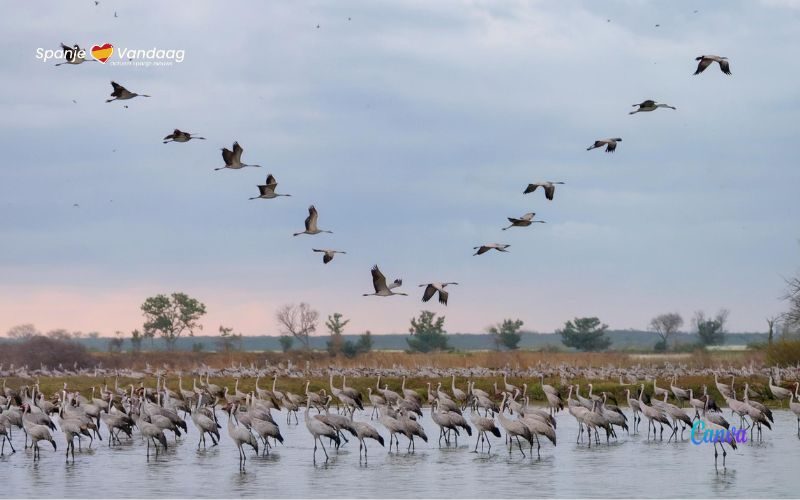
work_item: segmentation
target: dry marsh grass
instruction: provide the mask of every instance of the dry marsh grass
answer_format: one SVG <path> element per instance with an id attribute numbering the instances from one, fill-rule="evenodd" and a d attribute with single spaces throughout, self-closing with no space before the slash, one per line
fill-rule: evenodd
<path id="1" fill-rule="evenodd" d="M 194 353 L 190 352 L 147 352 L 136 354 L 120 354 L 94 353 L 95 359 L 105 368 L 123 368 L 144 369 L 147 364 L 153 367 L 167 367 L 171 371 L 189 371 L 203 365 L 219 369 L 238 365 L 270 369 L 290 361 L 295 367 L 317 369 L 386 369 L 394 367 L 408 369 L 434 368 L 439 369 L 469 369 L 477 367 L 492 369 L 525 369 L 544 365 L 555 366 L 564 365 L 580 368 L 610 366 L 625 368 L 638 365 L 651 366 L 662 366 L 666 363 L 686 365 L 691 368 L 707 368 L 732 365 L 764 364 L 765 357 L 762 352 L 722 351 L 710 352 L 700 350 L 692 353 L 644 354 L 612 352 L 584 353 L 559 353 L 524 351 L 499 352 L 491 351 L 447 352 L 437 353 L 407 353 L 399 351 L 372 351 L 350 359 L 342 356 L 332 357 L 324 352 L 315 351 L 309 352 L 295 351 L 287 353 L 269 352 Z"/>

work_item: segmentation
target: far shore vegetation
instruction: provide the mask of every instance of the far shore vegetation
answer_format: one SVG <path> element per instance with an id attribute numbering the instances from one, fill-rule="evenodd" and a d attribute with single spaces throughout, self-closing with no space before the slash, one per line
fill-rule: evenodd
<path id="1" fill-rule="evenodd" d="M 370 331 L 347 333 L 349 321 L 341 311 L 330 314 L 324 322 L 325 333 L 320 333 L 320 313 L 306 302 L 283 305 L 276 313 L 273 335 L 245 336 L 230 325 L 218 325 L 215 335 L 198 335 L 205 329 L 202 320 L 207 311 L 204 303 L 181 292 L 147 297 L 141 306 L 143 325 L 129 333 L 118 331 L 107 337 L 95 332 L 71 332 L 63 328 L 41 333 L 32 323 L 13 326 L 0 341 L 0 364 L 39 367 L 112 365 L 133 366 L 137 360 L 158 358 L 160 353 L 167 351 L 170 360 L 208 359 L 211 355 L 253 361 L 269 353 L 328 362 L 335 358 L 337 364 L 355 362 L 363 364 L 388 357 L 401 365 L 420 362 L 417 356 L 443 356 L 439 361 L 449 366 L 466 359 L 478 366 L 499 366 L 521 361 L 521 356 L 533 359 L 544 354 L 551 364 L 560 355 L 577 362 L 598 356 L 620 362 L 635 353 L 652 353 L 664 356 L 688 354 L 694 359 L 711 360 L 729 350 L 763 363 L 785 365 L 800 364 L 800 279 L 800 274 L 786 281 L 785 299 L 789 309 L 783 314 L 765 318 L 764 332 L 729 333 L 727 327 L 729 311 L 724 309 L 712 314 L 699 310 L 687 321 L 677 312 L 666 312 L 653 317 L 646 330 L 611 330 L 599 317 L 578 317 L 565 319 L 563 326 L 552 333 L 526 332 L 522 319 L 502 317 L 484 329 L 484 333 L 454 333 L 446 331 L 446 314 L 425 310 L 409 320 L 408 334 L 373 335 Z M 491 356 L 495 363 L 481 365 L 477 358 Z"/>

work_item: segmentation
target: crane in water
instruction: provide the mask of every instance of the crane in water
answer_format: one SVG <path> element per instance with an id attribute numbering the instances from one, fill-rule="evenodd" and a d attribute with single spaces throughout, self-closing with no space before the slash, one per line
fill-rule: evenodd
<path id="1" fill-rule="evenodd" d="M 340 439 L 337 430 L 331 426 L 325 423 L 321 420 L 310 416 L 310 402 L 307 401 L 304 418 L 307 429 L 314 439 L 314 447 L 313 460 L 315 464 L 316 462 L 317 441 L 321 447 L 326 457 L 326 462 L 330 459 L 322 441 L 321 437 L 325 436 L 334 441 L 338 447 L 340 443 Z"/>
<path id="2" fill-rule="evenodd" d="M 235 410 L 238 409 L 239 403 L 234 404 L 229 404 L 225 406 L 224 410 L 228 415 L 227 424 L 227 428 L 229 436 L 237 447 L 239 452 L 239 457 L 240 467 L 243 469 L 246 461 L 246 455 L 243 446 L 246 444 L 253 448 L 258 457 L 259 446 L 257 438 L 247 428 L 236 426 L 233 422 Z"/>

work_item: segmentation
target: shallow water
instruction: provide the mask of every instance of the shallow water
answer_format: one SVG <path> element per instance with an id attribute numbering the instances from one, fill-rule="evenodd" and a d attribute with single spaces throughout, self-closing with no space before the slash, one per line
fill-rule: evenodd
<path id="1" fill-rule="evenodd" d="M 277 445 L 268 457 L 256 457 L 248 447 L 245 472 L 239 470 L 238 451 L 226 432 L 224 413 L 220 417 L 222 437 L 220 446 L 197 450 L 198 433 L 188 419 L 189 435 L 173 445 L 170 432 L 170 449 L 147 461 L 145 444 L 134 430 L 134 439 L 109 449 L 103 426 L 104 441 L 75 454 L 75 462 L 65 463 L 63 434 L 56 432 L 57 453 L 46 443 L 42 443 L 41 460 L 34 464 L 31 450 L 23 450 L 23 434 L 15 428 L 14 443 L 18 453 L 0 457 L 0 484 L 5 497 L 456 497 L 465 498 L 488 497 L 797 497 L 800 493 L 800 443 L 795 416 L 787 410 L 775 411 L 774 431 L 765 430 L 763 441 L 742 443 L 738 451 L 729 451 L 726 469 L 714 466 L 713 445 L 691 445 L 688 429 L 682 442 L 648 441 L 644 435 L 619 434 L 619 441 L 597 445 L 576 444 L 577 425 L 566 411 L 557 416 L 558 447 L 542 442 L 541 459 L 521 456 L 515 445 L 511 456 L 500 438 L 491 437 L 494 444 L 490 453 L 472 453 L 476 436 L 460 438 L 458 448 L 437 445 L 438 428 L 426 411 L 422 420 L 430 442 L 417 441 L 415 453 L 406 453 L 407 439 L 400 437 L 400 453 L 391 452 L 370 439 L 368 463 L 359 460 L 358 442 L 353 438 L 337 452 L 328 446 L 330 460 L 326 463 L 320 448 L 315 466 L 312 460 L 313 441 L 299 414 L 300 425 L 288 425 L 276 414 L 286 445 Z M 388 447 L 388 435 L 379 423 L 373 422 L 385 438 Z M 355 419 L 369 421 L 369 410 Z"/>

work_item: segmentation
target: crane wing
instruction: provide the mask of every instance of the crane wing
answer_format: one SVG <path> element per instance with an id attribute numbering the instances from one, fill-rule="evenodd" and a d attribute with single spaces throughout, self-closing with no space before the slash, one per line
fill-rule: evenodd
<path id="1" fill-rule="evenodd" d="M 729 66 L 729 62 L 726 60 L 720 60 L 719 62 L 720 68 L 722 72 L 728 75 L 732 75 L 731 74 Z"/>
<path id="2" fill-rule="evenodd" d="M 439 300 L 440 304 L 445 305 L 447 305 L 447 301 L 449 296 L 448 292 L 442 289 L 440 290 L 439 291 Z"/>
<path id="3" fill-rule="evenodd" d="M 277 182 L 275 178 L 272 174 L 269 174 L 266 181 L 266 186 L 269 190 L 274 192 L 277 186 Z"/>
<path id="4" fill-rule="evenodd" d="M 224 161 L 226 165 L 231 165 L 232 163 L 233 156 L 233 152 L 226 148 L 222 148 L 222 156 Z"/>
<path id="5" fill-rule="evenodd" d="M 701 58 L 701 59 L 694 74 L 695 75 L 696 75 L 702 72 L 712 63 L 712 59 Z"/>
<path id="6" fill-rule="evenodd" d="M 554 197 L 555 185 L 551 185 L 544 188 L 545 190 L 546 197 L 547 199 L 552 201 Z"/>
<path id="7" fill-rule="evenodd" d="M 527 188 L 524 190 L 523 194 L 528 194 L 533 192 L 541 185 L 537 183 L 530 183 L 532 184 L 528 184 Z"/>
<path id="8" fill-rule="evenodd" d="M 432 284 L 428 284 L 425 289 L 423 294 L 422 301 L 425 302 L 429 301 L 435 293 L 436 289 Z"/>
<path id="9" fill-rule="evenodd" d="M 386 279 L 379 269 L 377 265 L 372 268 L 371 272 L 373 280 L 373 285 L 376 293 L 377 293 L 383 290 L 388 290 L 386 283 Z"/>
<path id="10" fill-rule="evenodd" d="M 311 205 L 308 210 L 309 214 L 305 221 L 305 227 L 307 231 L 312 231 L 316 229 L 317 225 L 318 213 L 314 205 Z"/>
<path id="11" fill-rule="evenodd" d="M 240 161 L 243 150 L 239 144 L 238 142 L 234 142 L 233 147 L 233 154 L 237 161 Z"/>

